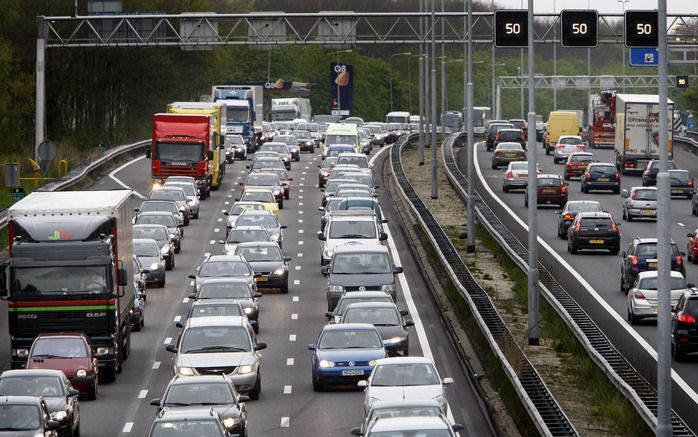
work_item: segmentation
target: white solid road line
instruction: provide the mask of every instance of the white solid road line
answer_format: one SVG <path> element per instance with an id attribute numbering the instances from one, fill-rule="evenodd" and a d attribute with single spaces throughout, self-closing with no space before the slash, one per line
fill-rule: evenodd
<path id="1" fill-rule="evenodd" d="M 133 191 L 134 194 L 141 199 L 146 199 L 146 197 L 134 190 L 119 179 L 114 175 L 126 167 L 140 160 L 145 159 L 145 156 L 140 156 L 126 163 L 109 173 L 109 177 L 122 187 Z"/>
<path id="2" fill-rule="evenodd" d="M 538 242 L 542 246 L 550 253 L 551 253 L 560 264 L 571 273 L 586 290 L 609 314 L 612 317 L 638 342 L 642 349 L 646 350 L 656 361 L 657 359 L 657 354 L 655 349 L 617 313 L 589 283 L 561 256 L 538 235 Z M 483 185 L 488 192 L 517 222 L 527 233 L 529 229 L 525 222 L 499 198 L 486 182 L 480 168 L 478 159 L 475 159 L 475 169 L 478 176 Z M 698 404 L 698 393 L 695 392 L 676 371 L 672 369 L 672 378 L 677 385 L 689 396 L 694 403 Z"/>
<path id="3" fill-rule="evenodd" d="M 412 317 L 417 335 L 424 357 L 428 358 L 433 362 L 435 362 L 431 347 L 418 311 L 413 299 L 410 287 L 404 274 L 397 274 L 400 287 L 404 296 L 405 302 Z M 384 224 L 384 229 L 388 237 L 387 242 L 394 261 L 396 265 L 402 265 L 399 253 L 397 249 L 390 230 L 388 224 Z M 372 166 L 374 162 L 380 155 L 384 151 L 390 149 L 390 147 L 385 147 L 378 151 L 369 161 L 369 165 Z M 447 412 L 448 419 L 453 423 L 454 419 L 450 407 Z M 450 395 L 455 396 L 455 392 Z"/>

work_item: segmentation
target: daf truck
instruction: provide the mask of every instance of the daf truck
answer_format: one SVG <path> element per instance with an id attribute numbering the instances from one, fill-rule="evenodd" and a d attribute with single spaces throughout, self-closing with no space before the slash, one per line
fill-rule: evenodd
<path id="1" fill-rule="evenodd" d="M 212 101 L 219 102 L 226 106 L 226 134 L 237 134 L 241 135 L 247 144 L 249 149 L 254 148 L 260 143 L 261 137 L 263 117 L 263 87 L 250 85 L 214 85 L 212 88 Z"/>
<path id="2" fill-rule="evenodd" d="M 644 170 L 648 162 L 653 159 L 659 159 L 659 95 L 616 94 L 616 123 L 614 147 L 614 155 L 615 165 L 621 173 L 640 172 Z M 667 146 L 670 160 L 674 152 L 672 148 L 673 134 L 671 121 L 673 113 L 673 102 L 667 98 L 668 107 L 667 120 L 667 133 L 668 137 Z"/>
<path id="3" fill-rule="evenodd" d="M 89 336 L 97 355 L 100 376 L 103 381 L 113 381 L 129 354 L 131 345 L 130 313 L 133 307 L 135 297 L 132 244 L 132 190 L 127 190 L 100 191 L 34 192 L 10 207 L 8 212 L 9 258 L 3 273 L 2 296 L 7 300 L 12 369 L 25 368 L 30 348 L 36 336 L 43 333 L 62 332 L 82 332 Z"/>

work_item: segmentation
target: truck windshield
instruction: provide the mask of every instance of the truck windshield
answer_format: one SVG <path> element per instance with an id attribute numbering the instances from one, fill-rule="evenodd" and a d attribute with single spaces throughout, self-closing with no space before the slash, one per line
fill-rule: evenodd
<path id="1" fill-rule="evenodd" d="M 85 293 L 92 294 L 106 294 L 110 291 L 107 286 L 107 266 L 57 266 L 55 267 L 15 267 L 12 272 L 12 285 L 11 289 L 14 294 L 20 296 L 81 294 Z"/>
<path id="2" fill-rule="evenodd" d="M 346 144 L 355 145 L 357 141 L 356 136 L 352 135 L 341 135 L 329 134 L 326 138 L 326 145 L 329 146 L 333 144 Z"/>
<path id="3" fill-rule="evenodd" d="M 409 116 L 386 116 L 386 123 L 408 123 L 409 121 Z"/>
<path id="4" fill-rule="evenodd" d="M 249 118 L 249 112 L 248 108 L 244 107 L 238 107 L 228 106 L 226 112 L 227 122 L 238 122 L 243 123 L 248 122 Z"/>
<path id="5" fill-rule="evenodd" d="M 272 121 L 291 121 L 297 118 L 297 112 L 294 110 L 272 110 Z"/>
<path id="6" fill-rule="evenodd" d="M 189 163 L 204 161 L 205 159 L 203 143 L 184 143 L 156 142 L 157 148 L 155 154 L 155 158 L 166 162 L 181 163 L 185 165 Z"/>

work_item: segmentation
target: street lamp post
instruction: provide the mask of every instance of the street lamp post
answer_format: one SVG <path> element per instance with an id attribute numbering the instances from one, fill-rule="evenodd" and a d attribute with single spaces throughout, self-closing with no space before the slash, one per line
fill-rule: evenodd
<path id="1" fill-rule="evenodd" d="M 340 119 L 340 121 L 342 116 L 341 111 L 341 97 L 340 86 L 339 81 L 336 81 L 337 97 L 337 112 Z M 353 49 L 347 49 L 345 50 L 337 50 L 336 53 L 336 65 L 339 65 L 339 54 L 342 53 L 351 53 Z"/>
<path id="2" fill-rule="evenodd" d="M 410 56 L 412 52 L 403 52 L 401 53 L 397 53 L 389 56 L 389 60 L 390 74 L 389 73 L 390 81 L 390 110 L 392 113 L 393 109 L 393 79 L 392 75 L 393 71 L 392 66 L 392 59 L 397 56 Z M 408 57 L 408 61 L 409 63 L 409 59 Z"/>
<path id="3" fill-rule="evenodd" d="M 522 119 L 524 116 L 524 93 L 523 82 L 522 69 L 521 67 L 517 67 L 518 77 L 518 79 L 520 83 L 520 112 Z"/>
<path id="4" fill-rule="evenodd" d="M 503 67 L 507 65 L 506 63 L 500 63 L 496 64 L 492 63 L 492 90 L 493 98 L 492 107 L 492 111 L 495 116 L 495 119 L 501 119 L 501 112 L 500 103 L 499 99 L 497 95 L 496 78 L 496 74 L 495 67 Z"/>
<path id="5" fill-rule="evenodd" d="M 412 91 L 411 74 L 410 59 L 414 57 L 418 57 L 423 56 L 420 54 L 415 54 L 408 56 L 408 62 L 407 60 L 408 68 L 408 82 L 410 86 L 408 88 L 408 102 L 409 110 L 410 114 L 414 114 L 412 112 Z"/>

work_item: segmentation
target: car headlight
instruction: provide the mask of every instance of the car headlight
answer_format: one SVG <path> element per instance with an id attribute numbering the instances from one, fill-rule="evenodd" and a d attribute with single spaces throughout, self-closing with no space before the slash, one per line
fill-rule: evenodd
<path id="1" fill-rule="evenodd" d="M 392 337 L 387 339 L 382 342 L 385 344 L 396 344 L 401 342 L 405 340 L 405 337 L 401 337 L 397 336 L 396 337 Z"/>
<path id="2" fill-rule="evenodd" d="M 237 374 L 247 374 L 251 373 L 254 369 L 255 368 L 251 365 L 242 365 L 237 368 Z"/>
<path id="3" fill-rule="evenodd" d="M 158 270 L 160 268 L 160 264 L 159 262 L 155 262 L 151 264 L 150 269 L 153 270 Z"/>
<path id="4" fill-rule="evenodd" d="M 97 354 L 102 355 L 112 355 L 113 353 L 113 348 L 111 347 L 98 347 L 96 351 Z"/>
<path id="5" fill-rule="evenodd" d="M 190 367 L 178 367 L 177 370 L 177 374 L 178 374 L 182 376 L 193 376 L 194 374 L 194 369 Z"/>
<path id="6" fill-rule="evenodd" d="M 21 359 L 26 359 L 28 355 L 28 349 L 23 348 L 19 348 L 17 349 L 13 349 L 11 352 L 12 355 L 17 357 Z"/>
<path id="7" fill-rule="evenodd" d="M 247 307 L 245 308 L 244 309 L 244 313 L 247 315 L 251 314 L 254 310 L 252 307 Z"/>
<path id="8" fill-rule="evenodd" d="M 275 189 L 273 192 L 274 195 L 277 196 L 275 195 L 280 195 L 282 192 L 282 190 Z"/>
<path id="9" fill-rule="evenodd" d="M 271 240 L 275 242 L 278 242 L 280 238 L 280 233 L 276 233 L 271 235 Z"/>
<path id="10" fill-rule="evenodd" d="M 283 275 L 286 271 L 287 270 L 283 267 L 281 267 L 277 269 L 273 272 L 273 274 L 278 276 L 279 275 Z"/>
<path id="11" fill-rule="evenodd" d="M 67 418 L 68 416 L 67 412 L 65 411 L 58 411 L 54 412 L 51 412 L 50 415 L 51 419 L 57 421 L 61 421 Z"/>
<path id="12" fill-rule="evenodd" d="M 319 362 L 319 366 L 322 368 L 330 368 L 335 366 L 335 364 L 333 361 L 327 360 L 322 360 Z"/>
<path id="13" fill-rule="evenodd" d="M 169 253 L 170 249 L 170 245 L 168 243 L 161 248 L 161 254 L 164 254 L 162 255 Z"/>
<path id="14" fill-rule="evenodd" d="M 229 417 L 223 420 L 223 422 L 224 426 L 228 429 L 230 429 L 238 425 L 239 421 L 239 418 L 235 418 Z"/>
<path id="15" fill-rule="evenodd" d="M 154 184 L 153 182 L 152 189 L 154 190 L 162 187 L 162 185 L 160 183 L 156 182 Z"/>
<path id="16" fill-rule="evenodd" d="M 76 373 L 76 376 L 82 378 L 86 377 L 87 375 L 87 374 L 86 370 L 82 369 L 78 369 Z"/>
<path id="17" fill-rule="evenodd" d="M 395 284 L 386 284 L 381 287 L 381 290 L 384 292 L 393 293 L 396 291 L 396 287 Z"/>
<path id="18" fill-rule="evenodd" d="M 333 250 L 331 249 L 325 249 L 324 254 L 325 257 L 327 258 L 331 258 L 333 255 Z"/>
<path id="19" fill-rule="evenodd" d="M 368 362 L 369 366 L 374 367 L 376 365 L 377 361 L 378 360 L 372 360 Z"/>
<path id="20" fill-rule="evenodd" d="M 169 234 L 169 238 L 172 239 L 176 239 L 177 236 L 174 234 Z"/>
<path id="21" fill-rule="evenodd" d="M 340 285 L 329 285 L 328 287 L 328 291 L 331 292 L 336 292 L 340 293 L 344 292 L 344 286 Z"/>

